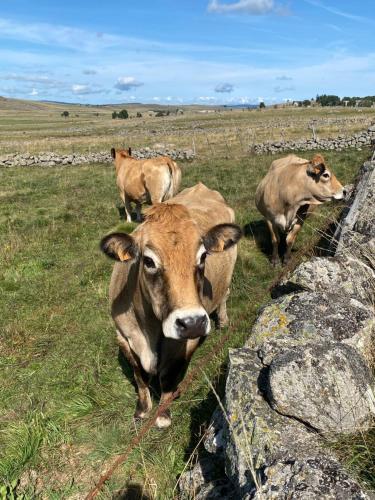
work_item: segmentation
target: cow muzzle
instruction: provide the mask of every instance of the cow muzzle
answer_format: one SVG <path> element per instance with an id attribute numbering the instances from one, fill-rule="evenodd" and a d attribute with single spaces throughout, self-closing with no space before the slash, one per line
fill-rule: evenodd
<path id="1" fill-rule="evenodd" d="M 163 332 L 166 337 L 180 340 L 193 339 L 206 336 L 210 330 L 210 323 L 209 318 L 206 312 L 203 308 L 196 308 L 192 309 L 178 309 L 172 312 L 163 322 Z"/>
<path id="2" fill-rule="evenodd" d="M 342 189 L 333 195 L 333 199 L 337 200 L 341 200 L 346 199 L 347 193 L 346 189 L 344 188 Z"/>

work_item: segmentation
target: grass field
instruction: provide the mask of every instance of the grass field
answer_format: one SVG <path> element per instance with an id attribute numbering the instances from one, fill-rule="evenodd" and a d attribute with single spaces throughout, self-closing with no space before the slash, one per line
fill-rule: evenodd
<path id="1" fill-rule="evenodd" d="M 112 264 L 98 251 L 98 242 L 105 233 L 120 221 L 113 169 L 109 164 L 65 167 L 0 169 L 0 282 L 1 348 L 0 439 L 0 478 L 9 490 L 23 491 L 26 498 L 83 498 L 115 455 L 123 450 L 138 430 L 132 418 L 135 404 L 135 396 L 130 370 L 119 362 L 114 332 L 108 309 L 107 293 Z M 151 430 L 126 463 L 119 468 L 99 497 L 106 498 L 134 483 L 151 498 L 170 499 L 175 495 L 176 482 L 207 424 L 215 404 L 215 397 L 201 374 L 194 379 L 190 388 L 172 407 L 173 426 L 165 431 Z M 241 345 L 249 334 L 258 307 L 269 298 L 268 287 L 281 271 L 270 267 L 267 256 L 258 248 L 257 242 L 249 231 L 241 243 L 228 306 L 232 334 L 222 351 L 211 357 L 210 352 L 227 330 L 216 331 L 195 355 L 191 367 L 203 362 L 213 384 L 220 393 L 228 348 Z M 252 157 L 243 155 L 233 159 L 224 158 L 219 152 L 183 165 L 183 188 L 203 180 L 210 188 L 219 189 L 235 211 L 238 224 L 263 228 L 253 202 L 255 187 L 268 168 L 271 160 L 268 156 Z M 60 116 L 55 134 L 51 125 L 51 141 L 43 137 L 49 124 L 44 121 L 39 129 L 31 121 L 23 125 L 9 114 L 8 118 L 1 117 L 0 151 L 24 148 L 28 142 L 43 150 L 53 150 L 71 146 L 77 136 L 80 148 L 86 147 L 86 139 L 78 134 L 61 137 Z M 369 150 L 323 153 L 343 183 L 352 182 L 360 165 L 369 155 Z M 300 259 L 302 252 L 320 237 L 319 229 L 337 216 L 341 207 L 329 205 L 321 209 L 306 224 L 297 242 L 296 260 Z M 95 142 L 96 133 L 102 138 L 99 149 L 112 145 L 102 131 L 90 126 L 89 140 Z M 137 127 L 108 120 L 112 127 Z M 181 129 L 191 125 L 181 119 Z M 140 134 L 139 142 L 150 140 Z M 235 112 L 240 118 L 247 112 Z M 6 133 L 6 119 L 10 127 Z"/>
<path id="2" fill-rule="evenodd" d="M 340 135 L 349 135 L 365 129 L 375 121 L 375 108 L 295 108 L 255 110 L 248 110 L 199 106 L 185 106 L 181 108 L 170 106 L 126 104 L 117 106 L 91 106 L 69 105 L 0 99 L 0 154 L 18 152 L 50 152 L 65 153 L 95 151 L 109 151 L 111 147 L 139 147 L 163 144 L 178 148 L 194 148 L 200 157 L 241 156 L 248 153 L 251 144 L 271 140 L 278 141 L 283 139 L 312 138 L 312 124 L 319 138 L 334 137 Z M 131 118 L 124 120 L 115 120 L 111 119 L 112 111 L 127 108 Z M 169 111 L 171 115 L 160 118 L 153 115 L 160 110 Z M 69 118 L 62 118 L 61 113 L 65 110 L 69 112 Z M 138 112 L 142 114 L 142 118 L 135 118 Z M 183 115 L 175 113 L 183 108 Z"/>

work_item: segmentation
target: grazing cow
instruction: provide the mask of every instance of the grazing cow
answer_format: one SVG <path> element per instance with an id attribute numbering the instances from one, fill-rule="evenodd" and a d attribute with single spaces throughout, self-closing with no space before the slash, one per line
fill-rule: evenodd
<path id="1" fill-rule="evenodd" d="M 273 249 L 272 258 L 272 264 L 276 265 L 279 261 L 278 249 L 281 234 L 286 235 L 286 251 L 283 259 L 285 264 L 290 258 L 292 247 L 296 237 L 302 226 L 306 217 L 320 204 L 334 199 L 339 200 L 345 197 L 346 191 L 334 175 L 326 166 L 324 158 L 319 154 L 315 155 L 311 161 L 303 159 L 292 154 L 283 158 L 273 161 L 267 174 L 259 184 L 255 196 L 255 202 L 259 211 L 266 219 L 271 235 Z"/>
<path id="2" fill-rule="evenodd" d="M 110 303 L 120 348 L 133 368 L 138 390 L 138 399 L 135 417 L 145 418 L 153 407 L 149 390 L 150 375 L 159 375 L 161 390 L 161 405 L 174 392 L 185 373 L 191 357 L 198 346 L 210 332 L 209 314 L 216 313 L 220 327 L 227 324 L 226 301 L 237 254 L 236 244 L 242 235 L 241 229 L 234 223 L 234 212 L 225 202 L 220 194 L 199 183 L 193 187 L 186 189 L 169 201 L 155 205 L 146 211 L 145 221 L 130 234 L 112 233 L 102 239 L 101 248 L 104 253 L 117 261 L 114 266 L 110 287 Z M 169 411 L 164 411 L 157 417 L 156 424 L 159 428 L 169 426 L 171 422 Z"/>
<path id="3" fill-rule="evenodd" d="M 131 156 L 131 147 L 127 150 L 116 150 L 112 147 L 111 152 L 115 164 L 117 180 L 116 181 L 120 192 L 120 196 L 124 204 L 127 221 L 131 222 L 131 202 L 136 203 L 137 222 L 141 222 L 141 203 L 153 204 L 164 201 L 177 194 L 180 186 L 181 178 L 181 171 L 178 165 L 171 158 L 164 156 L 142 160 L 137 160 Z"/>

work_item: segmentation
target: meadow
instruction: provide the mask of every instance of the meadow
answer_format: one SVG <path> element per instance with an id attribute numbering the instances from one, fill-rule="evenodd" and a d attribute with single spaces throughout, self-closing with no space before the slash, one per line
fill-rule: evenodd
<path id="1" fill-rule="evenodd" d="M 73 499 L 84 498 L 102 473 L 140 430 L 140 425 L 133 420 L 135 397 L 131 371 L 119 356 L 107 298 L 112 263 L 100 253 L 98 246 L 101 237 L 122 220 L 113 166 L 108 163 L 82 166 L 15 168 L 0 169 L 0 313 L 1 317 L 0 346 L 0 482 L 8 495 L 17 494 L 19 498 Z M 0 119 L 0 151 L 61 151 L 72 146 L 86 150 L 90 147 L 101 149 L 125 143 L 134 147 L 156 143 L 155 135 L 163 142 L 191 141 L 193 124 L 201 123 L 205 131 L 196 139 L 197 159 L 182 163 L 184 188 L 202 180 L 210 188 L 219 190 L 236 212 L 236 220 L 246 231 L 241 242 L 228 305 L 229 328 L 214 332 L 194 356 L 190 369 L 197 372 L 186 392 L 172 405 L 172 427 L 164 430 L 151 429 L 107 483 L 98 498 L 128 498 L 129 491 L 135 492 L 135 498 L 171 499 L 177 496 L 178 476 L 202 451 L 199 445 L 217 401 L 204 375 L 208 375 L 217 393 L 222 394 L 228 349 L 242 345 L 250 333 L 257 310 L 269 297 L 270 287 L 285 270 L 270 267 L 266 250 L 268 235 L 254 204 L 254 190 L 274 157 L 248 155 L 239 138 L 246 137 L 246 127 L 266 131 L 269 123 L 288 119 L 290 123 L 320 118 L 327 111 L 300 110 L 234 111 L 200 114 L 201 109 L 188 109 L 181 116 L 120 121 L 90 115 L 93 111 L 87 107 L 87 123 L 79 116 L 79 128 L 87 127 L 87 134 L 74 134 L 69 128 L 76 118 L 49 118 L 60 107 L 43 105 L 41 109 L 5 109 Z M 343 205 L 329 203 L 308 220 L 297 242 L 292 265 L 319 249 L 327 227 L 338 217 Z M 360 166 L 370 155 L 370 150 L 322 153 L 343 184 L 352 182 Z M 370 122 L 375 116 L 374 111 L 361 114 L 351 111 L 351 118 L 361 117 Z M 233 130 L 233 144 L 225 133 L 226 127 Z M 344 110 L 337 113 L 337 120 L 349 118 Z M 214 348 L 230 332 L 219 351 Z M 220 141 L 226 136 L 225 155 Z M 349 120 L 348 127 L 359 126 Z M 260 132 L 255 141 L 263 140 Z"/>

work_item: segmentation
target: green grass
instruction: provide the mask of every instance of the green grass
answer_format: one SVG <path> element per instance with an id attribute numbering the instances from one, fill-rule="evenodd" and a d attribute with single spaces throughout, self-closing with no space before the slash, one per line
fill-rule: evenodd
<path id="1" fill-rule="evenodd" d="M 132 417 L 135 405 L 135 393 L 131 381 L 131 371 L 125 367 L 125 376 L 118 360 L 118 350 L 108 308 L 107 293 L 112 264 L 99 252 L 98 243 L 102 236 L 120 222 L 117 206 L 118 198 L 112 165 L 86 165 L 63 168 L 12 168 L 0 170 L 0 314 L 2 321 L 0 336 L 0 409 L 0 479 L 9 489 L 15 480 L 22 478 L 23 490 L 29 499 L 42 491 L 45 498 L 63 498 L 88 492 L 114 455 L 124 450 L 136 431 Z M 118 469 L 101 494 L 101 498 L 110 498 L 113 492 L 122 488 L 129 482 L 144 485 L 149 493 L 158 498 L 171 498 L 176 479 L 205 427 L 216 404 L 211 390 L 200 375 L 172 407 L 173 426 L 165 431 L 151 430 L 127 462 Z M 267 258 L 258 248 L 253 238 L 245 237 L 241 243 L 228 306 L 232 332 L 223 350 L 211 356 L 210 352 L 227 330 L 216 331 L 195 354 L 191 367 L 203 363 L 215 386 L 221 388 L 228 348 L 241 345 L 249 334 L 258 308 L 268 297 L 267 289 L 280 271 L 271 268 Z M 237 223 L 243 225 L 260 220 L 253 201 L 255 187 L 270 165 L 271 157 L 261 156 L 233 160 L 220 158 L 183 164 L 183 187 L 202 181 L 221 192 L 236 212 Z M 327 160 L 343 183 L 351 182 L 369 151 L 325 152 Z M 336 216 L 340 208 L 331 205 L 323 208 L 307 222 L 295 247 L 302 250 L 318 237 L 317 229 Z"/>

